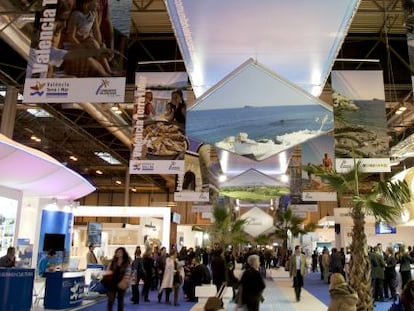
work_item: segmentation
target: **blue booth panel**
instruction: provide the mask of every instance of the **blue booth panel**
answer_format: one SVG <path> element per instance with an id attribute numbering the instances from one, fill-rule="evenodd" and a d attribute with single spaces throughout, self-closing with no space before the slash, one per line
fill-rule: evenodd
<path id="1" fill-rule="evenodd" d="M 34 269 L 1 268 L 0 269 L 0 310 L 5 311 L 30 311 L 32 304 L 33 290 L 35 271 Z"/>
<path id="2" fill-rule="evenodd" d="M 45 273 L 46 279 L 45 288 L 44 307 L 47 309 L 63 309 L 75 307 L 81 305 L 84 297 L 85 274 L 83 271 L 71 272 L 65 272 L 57 271 L 55 272 Z"/>

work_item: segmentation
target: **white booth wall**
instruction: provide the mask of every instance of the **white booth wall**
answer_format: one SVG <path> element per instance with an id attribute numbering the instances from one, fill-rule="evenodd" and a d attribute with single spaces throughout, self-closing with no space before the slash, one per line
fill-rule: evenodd
<path id="1" fill-rule="evenodd" d="M 22 195 L 22 191 L 17 190 L 6 187 L 0 186 L 0 217 L 3 217 L 7 218 L 9 222 L 13 222 L 11 219 L 14 218 L 14 223 L 9 225 L 15 228 L 9 228 L 5 229 L 6 223 L 2 224 L 0 223 L 1 228 L 0 233 L 0 256 L 5 255 L 9 246 L 17 246 L 17 239 L 19 236 L 19 230 L 20 224 L 19 220 L 21 217 Z M 9 231 L 9 229 L 14 232 L 8 232 Z"/>
<path id="2" fill-rule="evenodd" d="M 125 206 L 77 206 L 73 211 L 74 216 L 95 217 L 136 217 L 140 218 L 140 225 L 135 225 L 119 223 L 103 223 L 101 241 L 101 246 L 94 251 L 98 258 L 103 256 L 105 260 L 112 258 L 117 247 L 125 247 L 132 258 L 134 256 L 135 248 L 139 245 L 143 251 L 145 243 L 144 238 L 159 240 L 161 245 L 169 249 L 171 228 L 170 224 L 171 212 L 171 208 L 167 207 L 147 207 Z M 79 267 L 82 268 L 86 267 L 87 239 L 87 226 L 74 226 L 72 256 L 79 258 Z"/>
<path id="3" fill-rule="evenodd" d="M 177 225 L 177 239 L 176 244 L 179 250 L 182 246 L 186 246 L 188 250 L 188 248 L 195 248 L 195 246 L 199 246 L 202 247 L 203 245 L 203 232 L 199 231 L 193 231 L 192 229 L 192 225 Z"/>
<path id="4" fill-rule="evenodd" d="M 396 233 L 392 234 L 377 234 L 375 231 L 375 217 L 367 214 L 365 217 L 365 232 L 367 239 L 367 245 L 374 246 L 379 243 L 383 244 L 383 249 L 387 246 L 392 246 L 397 243 L 407 245 L 405 246 L 410 246 L 414 245 L 413 235 L 414 225 L 413 221 L 405 223 L 401 222 L 395 225 L 396 229 Z M 346 247 L 350 245 L 352 241 L 352 231 L 353 223 L 352 219 L 349 215 L 349 208 L 335 208 L 334 213 L 335 223 L 340 225 L 339 233 L 335 234 L 336 247 Z"/>

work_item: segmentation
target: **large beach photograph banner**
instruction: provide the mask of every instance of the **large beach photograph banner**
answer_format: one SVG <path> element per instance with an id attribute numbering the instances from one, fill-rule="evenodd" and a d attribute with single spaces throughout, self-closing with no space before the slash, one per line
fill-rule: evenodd
<path id="1" fill-rule="evenodd" d="M 336 192 L 332 192 L 327 182 L 323 179 L 305 170 L 306 167 L 312 165 L 318 166 L 329 172 L 334 170 L 334 139 L 333 134 L 323 135 L 308 141 L 301 145 L 302 176 L 301 180 L 302 188 L 302 201 L 336 201 Z"/>
<path id="2" fill-rule="evenodd" d="M 106 102 L 124 102 L 127 64 L 126 53 L 130 22 L 129 16 L 133 0 L 122 1 L 112 0 L 51 0 L 41 2 L 41 9 L 36 13 L 35 18 L 24 87 L 24 103 L 37 103 Z"/>
<path id="3" fill-rule="evenodd" d="M 330 106 L 281 77 L 256 61 L 249 59 L 200 97 L 187 113 L 187 135 L 201 141 L 230 152 L 247 157 L 256 161 L 261 161 L 320 135 L 332 129 L 333 125 L 333 114 Z"/>
<path id="4" fill-rule="evenodd" d="M 337 172 L 345 172 L 351 169 L 354 165 L 354 159 L 361 162 L 363 172 L 390 172 L 389 137 L 387 133 L 387 125 L 385 107 L 385 97 L 383 77 L 383 71 L 333 71 L 331 75 L 333 95 L 334 114 L 335 162 L 335 167 Z"/>
<path id="5" fill-rule="evenodd" d="M 154 72 L 143 73 L 136 73 L 136 83 L 135 100 L 132 117 L 133 135 L 133 144 L 130 162 L 130 174 L 184 174 L 184 157 L 189 144 L 185 131 L 187 102 L 191 102 L 191 92 L 182 90 L 188 85 L 188 75 L 184 72 L 168 72 L 164 73 Z"/>

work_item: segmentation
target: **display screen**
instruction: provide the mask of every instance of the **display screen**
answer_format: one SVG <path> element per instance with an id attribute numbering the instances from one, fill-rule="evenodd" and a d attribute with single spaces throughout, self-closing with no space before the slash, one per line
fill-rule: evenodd
<path id="1" fill-rule="evenodd" d="M 180 224 L 181 220 L 181 215 L 177 213 L 173 212 L 171 215 L 171 222 L 178 224 Z"/>
<path id="2" fill-rule="evenodd" d="M 384 222 L 379 222 L 381 223 L 376 223 L 375 228 L 375 233 L 378 234 L 395 234 L 396 232 L 396 227 L 390 225 Z"/>
<path id="3" fill-rule="evenodd" d="M 100 247 L 102 242 L 102 223 L 93 222 L 89 222 L 91 223 L 88 223 L 87 232 L 87 246 L 91 245 L 92 244 L 96 247 Z"/>
<path id="4" fill-rule="evenodd" d="M 56 251 L 64 251 L 65 249 L 65 235 L 63 234 L 49 233 L 45 233 L 43 247 L 43 251 L 55 250 Z"/>

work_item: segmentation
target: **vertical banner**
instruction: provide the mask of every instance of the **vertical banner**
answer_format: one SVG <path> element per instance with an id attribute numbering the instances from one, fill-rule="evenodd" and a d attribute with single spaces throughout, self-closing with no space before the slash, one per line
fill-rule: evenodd
<path id="1" fill-rule="evenodd" d="M 96 0 L 73 1 L 69 0 L 42 0 L 40 11 L 36 13 L 34 25 L 24 88 L 24 102 L 31 103 L 106 102 L 123 102 L 125 93 L 126 59 L 124 55 L 126 50 L 126 39 L 129 34 L 129 20 L 128 15 L 132 6 L 132 1 Z"/>
<path id="2" fill-rule="evenodd" d="M 301 153 L 302 151 L 302 167 L 304 168 L 310 165 L 314 165 L 322 167 L 327 171 L 334 171 L 334 136 L 329 134 L 327 135 L 323 135 L 308 141 L 302 144 Z M 336 201 L 337 198 L 336 193 L 331 191 L 326 181 L 302 169 L 302 201 Z"/>
<path id="3" fill-rule="evenodd" d="M 131 174 L 183 174 L 184 170 L 184 156 L 189 144 L 185 134 L 185 127 L 187 103 L 186 104 L 187 92 L 181 89 L 187 86 L 187 74 L 184 72 L 173 72 L 171 73 L 136 73 L 136 85 L 135 102 L 133 112 L 133 145 L 129 170 Z"/>
<path id="4" fill-rule="evenodd" d="M 409 61 L 410 66 L 413 67 L 414 65 L 414 13 L 413 15 L 414 9 L 414 3 L 411 1 L 402 1 L 403 3 L 403 7 L 405 19 L 406 34 L 407 40 L 408 51 Z M 414 77 L 412 74 L 411 80 L 412 78 L 412 84 L 414 89 Z"/>
<path id="5" fill-rule="evenodd" d="M 334 109 L 335 164 L 335 167 L 338 172 L 346 172 L 354 166 L 354 160 L 361 162 L 363 172 L 390 172 L 389 145 L 389 138 L 387 132 L 387 126 L 385 110 L 385 97 L 382 71 L 332 71 L 331 78 L 332 82 Z"/>
<path id="6" fill-rule="evenodd" d="M 174 201 L 204 202 L 209 202 L 209 183 L 203 183 L 202 169 L 198 150 L 203 145 L 198 142 L 188 139 L 190 143 L 187 153 L 185 155 L 185 168 L 183 174 L 176 174 L 176 187 L 174 195 Z"/>

